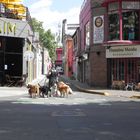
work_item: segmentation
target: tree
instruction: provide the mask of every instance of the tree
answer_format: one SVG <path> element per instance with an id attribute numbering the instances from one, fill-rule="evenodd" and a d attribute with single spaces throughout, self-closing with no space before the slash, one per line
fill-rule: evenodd
<path id="1" fill-rule="evenodd" d="M 37 20 L 34 18 L 32 18 L 32 24 L 34 33 L 35 32 L 39 32 L 39 39 L 42 46 L 48 49 L 49 54 L 52 60 L 53 61 L 54 61 L 56 56 L 55 54 L 56 54 L 55 52 L 57 45 L 55 41 L 55 37 L 52 33 L 50 29 L 49 28 L 46 32 L 45 29 L 43 27 L 43 22 L 41 22 Z"/>

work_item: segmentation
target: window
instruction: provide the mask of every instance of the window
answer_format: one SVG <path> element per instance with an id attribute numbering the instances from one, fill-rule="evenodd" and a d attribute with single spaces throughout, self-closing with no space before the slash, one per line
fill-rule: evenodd
<path id="1" fill-rule="evenodd" d="M 108 7 L 108 10 L 111 11 L 118 10 L 119 8 L 119 3 L 117 2 L 113 2 L 115 3 L 110 3 Z"/>
<path id="2" fill-rule="evenodd" d="M 110 14 L 109 17 L 109 40 L 119 40 L 119 32 L 120 34 L 119 29 L 119 15 L 116 13 L 112 14 Z"/>
<path id="3" fill-rule="evenodd" d="M 117 2 L 113 2 L 108 5 L 108 9 L 109 13 L 108 12 L 109 17 L 108 15 L 109 21 L 109 40 L 118 40 L 119 38 L 119 32 L 120 34 L 119 27 L 119 16 L 118 12 L 119 8 L 119 3 Z"/>
<path id="4" fill-rule="evenodd" d="M 139 40 L 139 12 L 137 11 L 125 11 L 127 12 L 123 12 L 122 16 L 123 14 L 123 40 Z"/>
<path id="5" fill-rule="evenodd" d="M 122 4 L 122 9 L 140 9 L 140 2 L 136 1 L 132 1 L 128 2 L 129 1 L 123 1 Z"/>
<path id="6" fill-rule="evenodd" d="M 90 44 L 90 26 L 88 21 L 85 27 L 85 38 L 86 40 L 85 39 L 86 48 L 88 48 Z"/>
<path id="7" fill-rule="evenodd" d="M 5 13 L 5 8 L 3 4 L 1 2 L 0 4 L 0 13 Z"/>
<path id="8" fill-rule="evenodd" d="M 120 5 L 121 3 L 122 5 L 123 6 L 119 7 L 119 2 L 113 2 L 108 5 L 108 14 L 109 26 L 108 24 L 109 30 L 109 40 L 127 40 L 138 41 L 140 37 L 139 33 L 140 29 L 140 2 L 138 1 L 120 1 Z M 122 23 L 122 27 L 121 29 L 120 27 L 120 23 Z M 122 22 L 121 21 L 122 18 Z M 120 35 L 121 33 L 121 37 Z"/>

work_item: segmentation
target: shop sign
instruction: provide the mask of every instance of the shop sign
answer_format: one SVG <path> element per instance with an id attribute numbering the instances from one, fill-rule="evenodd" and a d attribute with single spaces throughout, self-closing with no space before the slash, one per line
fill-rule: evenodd
<path id="1" fill-rule="evenodd" d="M 29 36 L 29 33 L 31 29 L 28 23 L 29 22 L 19 20 L 9 19 L 4 18 L 0 18 L 0 36 L 5 36 L 14 37 L 25 38 Z"/>
<path id="2" fill-rule="evenodd" d="M 94 22 L 93 20 L 94 26 L 94 30 L 93 34 L 95 35 L 93 35 L 94 39 L 93 37 L 94 44 L 101 43 L 103 43 L 104 39 L 104 16 L 98 16 L 94 17 Z"/>
<path id="3" fill-rule="evenodd" d="M 25 51 L 24 54 L 24 59 L 27 61 L 32 61 L 34 58 L 34 53 L 31 51 Z"/>
<path id="4" fill-rule="evenodd" d="M 123 1 L 122 4 L 122 8 L 125 9 L 140 9 L 140 2 L 138 1 Z"/>
<path id="5" fill-rule="evenodd" d="M 88 58 L 88 54 L 86 53 L 81 56 L 83 56 L 83 60 L 87 60 Z"/>
<path id="6" fill-rule="evenodd" d="M 108 47 L 107 46 L 106 53 L 106 58 L 125 58 L 136 57 L 140 57 L 140 46 L 138 45 L 134 46 L 120 46 L 110 47 L 112 46 Z"/>

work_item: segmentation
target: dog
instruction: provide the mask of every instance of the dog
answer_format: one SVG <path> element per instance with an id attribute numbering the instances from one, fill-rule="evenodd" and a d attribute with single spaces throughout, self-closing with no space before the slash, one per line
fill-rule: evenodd
<path id="1" fill-rule="evenodd" d="M 127 83 L 126 87 L 124 88 L 127 90 L 132 90 L 133 91 L 135 87 L 135 84 L 133 83 Z"/>
<path id="2" fill-rule="evenodd" d="M 42 86 L 40 86 L 40 97 L 43 97 L 44 99 L 45 95 L 48 97 L 49 97 L 49 87 L 46 85 Z"/>
<path id="3" fill-rule="evenodd" d="M 40 96 L 40 88 L 39 84 L 34 85 L 30 84 L 28 84 L 27 87 L 29 89 L 28 92 L 31 98 L 35 98 Z"/>
<path id="4" fill-rule="evenodd" d="M 58 96 L 59 96 L 57 84 L 55 83 L 51 88 L 51 96 L 57 97 Z"/>
<path id="5" fill-rule="evenodd" d="M 58 89 L 60 92 L 60 96 L 63 97 L 68 97 L 68 94 L 73 94 L 73 92 L 71 88 L 69 87 L 71 86 L 69 86 L 63 82 L 61 81 L 59 82 L 58 82 L 57 86 L 58 84 Z"/>
<path id="6" fill-rule="evenodd" d="M 120 89 L 124 90 L 125 88 L 125 81 L 123 80 L 113 80 L 112 83 L 112 87 L 111 85 L 112 89 Z"/>

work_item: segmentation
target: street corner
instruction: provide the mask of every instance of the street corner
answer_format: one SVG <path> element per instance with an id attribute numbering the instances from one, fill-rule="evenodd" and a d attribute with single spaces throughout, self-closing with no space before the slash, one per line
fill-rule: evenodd
<path id="1" fill-rule="evenodd" d="M 97 94 L 105 96 L 110 96 L 110 93 L 106 92 L 101 92 L 103 91 L 98 92 L 100 91 L 96 92 L 98 91 L 93 91 L 94 94 Z"/>
<path id="2" fill-rule="evenodd" d="M 130 96 L 130 98 L 135 99 L 140 99 L 140 95 L 132 95 L 134 96 Z"/>

